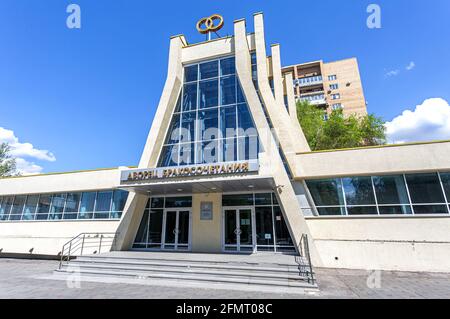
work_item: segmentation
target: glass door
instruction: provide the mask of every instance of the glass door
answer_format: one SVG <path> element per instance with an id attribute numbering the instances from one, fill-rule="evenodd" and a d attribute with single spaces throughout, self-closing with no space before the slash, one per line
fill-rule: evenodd
<path id="1" fill-rule="evenodd" d="M 253 252 L 255 248 L 254 228 L 254 213 L 252 208 L 226 208 L 223 213 L 224 245 L 224 251 L 249 252 Z"/>
<path id="2" fill-rule="evenodd" d="M 163 249 L 170 250 L 189 250 L 190 242 L 190 234 L 191 214 L 190 210 L 165 210 L 164 215 L 164 238 Z"/>

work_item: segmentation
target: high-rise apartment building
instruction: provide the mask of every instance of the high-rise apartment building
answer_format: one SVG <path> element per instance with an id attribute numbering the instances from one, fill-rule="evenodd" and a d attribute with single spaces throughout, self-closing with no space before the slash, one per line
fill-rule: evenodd
<path id="1" fill-rule="evenodd" d="M 308 101 L 312 104 L 323 108 L 328 114 L 337 109 L 342 109 L 345 115 L 355 114 L 359 115 L 363 115 L 367 114 L 366 103 L 360 76 L 357 59 L 351 58 L 333 62 L 325 63 L 322 60 L 289 66 L 282 69 L 283 74 L 292 72 L 295 96 L 297 101 Z"/>

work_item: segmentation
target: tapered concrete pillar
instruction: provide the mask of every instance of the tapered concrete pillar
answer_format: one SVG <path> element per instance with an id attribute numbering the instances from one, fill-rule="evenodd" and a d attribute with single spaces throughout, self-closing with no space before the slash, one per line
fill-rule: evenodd
<path id="1" fill-rule="evenodd" d="M 260 174 L 272 176 L 276 185 L 276 191 L 288 229 L 298 249 L 302 234 L 309 234 L 311 254 L 314 265 L 319 266 L 322 264 L 313 241 L 290 180 L 283 163 L 273 136 L 270 132 L 270 128 L 265 116 L 255 88 L 252 81 L 251 72 L 250 52 L 249 52 L 246 34 L 245 20 L 237 20 L 234 25 L 235 37 L 236 70 L 245 96 L 262 144 L 262 152 L 260 156 L 261 169 Z"/>
<path id="2" fill-rule="evenodd" d="M 278 104 L 283 111 L 287 111 L 284 105 L 283 79 L 281 69 L 281 64 L 280 47 L 278 44 L 274 44 L 271 46 L 272 58 L 272 68 L 274 87 L 274 93 L 275 99 Z"/>
<path id="3" fill-rule="evenodd" d="M 147 140 L 138 168 L 145 168 L 156 167 L 160 150 L 162 148 L 166 132 L 169 125 L 181 89 L 182 81 L 182 49 L 186 44 L 185 36 L 172 36 L 170 43 L 170 48 L 168 70 L 167 76 L 164 88 Z M 127 250 L 131 248 L 141 220 L 148 198 L 148 196 L 130 192 L 124 208 L 124 215 L 118 228 L 115 243 L 113 250 Z"/>

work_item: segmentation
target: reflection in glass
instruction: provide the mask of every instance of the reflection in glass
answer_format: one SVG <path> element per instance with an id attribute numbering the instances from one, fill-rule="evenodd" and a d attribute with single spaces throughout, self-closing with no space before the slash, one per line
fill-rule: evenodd
<path id="1" fill-rule="evenodd" d="M 377 176 L 373 177 L 373 180 L 377 198 L 378 204 L 409 204 L 409 200 L 403 175 L 397 175 L 395 176 Z"/>
<path id="2" fill-rule="evenodd" d="M 375 205 L 375 201 L 373 189 L 371 179 L 370 177 L 353 177 L 349 178 L 342 178 L 344 191 L 346 198 L 347 205 Z"/>
<path id="3" fill-rule="evenodd" d="M 344 205 L 341 180 L 339 179 L 327 179 L 325 180 L 311 180 L 307 181 L 307 185 L 316 206 L 337 206 Z"/>
<path id="4" fill-rule="evenodd" d="M 200 79 L 206 79 L 216 77 L 218 77 L 218 61 L 210 61 L 212 62 L 203 63 L 199 65 L 200 73 Z"/>
<path id="5" fill-rule="evenodd" d="M 35 219 L 35 215 L 37 208 L 39 197 L 39 195 L 29 195 L 31 196 L 27 196 L 27 199 L 22 218 L 24 220 L 33 220 Z"/>
<path id="6" fill-rule="evenodd" d="M 201 81 L 199 84 L 200 103 L 199 107 L 200 109 L 214 107 L 218 106 L 218 81 L 214 79 L 215 80 Z"/>
<path id="7" fill-rule="evenodd" d="M 406 175 L 406 179 L 407 181 L 412 203 L 416 204 L 429 203 L 445 203 L 444 197 L 437 173 L 431 173 L 429 174 L 424 174 Z"/>

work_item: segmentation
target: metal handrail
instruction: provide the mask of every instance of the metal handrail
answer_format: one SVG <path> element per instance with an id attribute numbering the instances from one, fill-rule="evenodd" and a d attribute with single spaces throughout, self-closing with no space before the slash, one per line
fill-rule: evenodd
<path id="1" fill-rule="evenodd" d="M 111 245 L 113 245 L 117 233 L 113 232 L 93 233 L 88 232 L 86 233 L 82 233 L 76 236 L 62 246 L 59 268 L 60 269 L 65 261 L 70 261 L 73 256 L 82 256 L 86 248 L 90 248 L 94 247 L 97 248 L 97 244 L 88 246 L 88 240 L 94 239 L 99 241 L 98 247 L 98 251 L 95 251 L 94 254 L 100 254 L 102 247 L 105 243 L 104 239 L 112 239 Z"/>
<path id="2" fill-rule="evenodd" d="M 306 258 L 308 263 L 309 271 L 306 271 L 308 278 L 308 282 L 314 284 L 315 282 L 313 267 L 312 265 L 310 252 L 309 247 L 308 235 L 306 234 L 302 234 L 299 244 L 299 252 L 301 257 Z"/>

